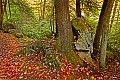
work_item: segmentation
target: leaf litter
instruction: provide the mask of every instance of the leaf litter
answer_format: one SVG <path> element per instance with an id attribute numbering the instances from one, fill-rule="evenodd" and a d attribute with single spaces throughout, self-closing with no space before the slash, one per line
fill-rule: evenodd
<path id="1" fill-rule="evenodd" d="M 0 80 L 108 80 L 106 79 L 113 80 L 119 80 L 120 78 L 120 66 L 112 65 L 107 65 L 106 69 L 99 69 L 95 66 L 88 64 L 84 59 L 83 61 L 85 65 L 87 66 L 83 67 L 78 64 L 76 68 L 73 64 L 72 64 L 68 62 L 67 58 L 66 58 L 58 51 L 57 51 L 51 43 L 53 40 L 54 39 L 50 39 L 44 40 L 43 45 L 47 45 L 48 48 L 45 48 L 44 51 L 37 53 L 23 54 L 15 55 L 17 51 L 21 50 L 21 47 L 18 47 L 22 44 L 21 43 L 17 38 L 12 35 L 8 33 L 0 33 Z M 42 52 L 46 51 L 46 53 L 46 55 L 42 55 L 45 54 Z M 50 52 L 49 54 L 49 49 L 51 49 L 51 53 Z M 50 54 L 53 52 L 54 54 Z M 34 55 L 35 54 L 37 55 Z"/>

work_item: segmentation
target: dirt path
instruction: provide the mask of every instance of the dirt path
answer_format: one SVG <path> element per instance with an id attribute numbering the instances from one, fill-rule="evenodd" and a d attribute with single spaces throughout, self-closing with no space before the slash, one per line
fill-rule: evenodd
<path id="1" fill-rule="evenodd" d="M 19 58 L 14 58 L 14 56 L 15 52 L 19 50 L 21 48 L 18 47 L 20 44 L 19 40 L 13 35 L 8 33 L 4 33 L 0 32 L 0 80 L 4 79 L 8 79 L 7 78 L 10 74 L 14 74 L 9 72 L 13 72 L 12 71 L 15 67 L 15 63 L 14 65 L 15 61 Z"/>
<path id="2" fill-rule="evenodd" d="M 1 31 L 0 36 L 0 55 L 2 55 L 6 53 L 14 53 L 18 50 L 20 49 L 18 48 L 17 48 L 20 44 L 19 40 L 13 35 L 8 33 L 2 33 Z"/>

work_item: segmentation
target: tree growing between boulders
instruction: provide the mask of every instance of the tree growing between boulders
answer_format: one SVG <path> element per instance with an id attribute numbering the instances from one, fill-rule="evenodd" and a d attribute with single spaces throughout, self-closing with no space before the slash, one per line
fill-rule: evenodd
<path id="1" fill-rule="evenodd" d="M 82 64 L 79 58 L 72 50 L 73 49 L 72 45 L 73 37 L 71 23 L 70 21 L 69 8 L 68 4 L 69 0 L 55 0 L 55 4 L 56 18 L 56 23 L 58 32 L 57 45 L 59 46 L 59 50 L 66 56 L 64 57 L 67 57 L 69 61 L 75 64 L 78 63 Z"/>

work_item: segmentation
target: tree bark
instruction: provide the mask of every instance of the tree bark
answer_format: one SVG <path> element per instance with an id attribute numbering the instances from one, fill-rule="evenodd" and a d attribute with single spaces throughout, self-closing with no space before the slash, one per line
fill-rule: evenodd
<path id="1" fill-rule="evenodd" d="M 92 57 L 95 59 L 98 55 L 100 52 L 101 39 L 102 39 L 102 35 L 104 32 L 103 32 L 103 29 L 101 28 L 108 27 L 108 25 L 110 20 L 111 9 L 112 10 L 113 4 L 114 3 L 114 0 L 104 0 L 101 12 L 100 14 L 100 17 L 99 17 L 99 22 L 98 22 L 97 30 L 96 30 L 95 38 L 94 38 L 94 43 L 93 43 L 94 51 L 93 51 L 93 54 Z M 103 33 L 102 33 L 103 32 Z"/>
<path id="2" fill-rule="evenodd" d="M 119 25 L 118 22 L 119 24 L 119 20 L 120 12 L 120 6 L 117 11 L 117 23 L 115 24 Z"/>
<path id="3" fill-rule="evenodd" d="M 53 6 L 52 11 L 51 18 L 50 19 L 50 23 L 51 27 L 49 28 L 51 28 L 51 32 L 54 33 L 55 33 L 55 25 L 54 27 L 55 23 L 55 6 Z M 54 3 L 53 2 L 53 4 L 54 4 Z"/>
<path id="4" fill-rule="evenodd" d="M 114 10 L 113 13 L 111 20 L 110 27 L 111 28 L 113 23 L 116 11 L 118 4 L 119 0 L 116 0 L 115 3 L 114 9 L 112 10 Z"/>
<path id="5" fill-rule="evenodd" d="M 10 17 L 11 18 L 12 17 L 10 5 L 10 1 L 8 0 L 9 9 Z"/>
<path id="6" fill-rule="evenodd" d="M 40 13 L 39 22 L 40 20 L 43 16 L 43 8 L 41 8 L 42 0 L 40 0 Z"/>
<path id="7" fill-rule="evenodd" d="M 108 33 L 109 28 L 110 24 L 109 26 L 110 20 L 110 16 L 112 11 L 113 5 L 115 0 L 108 0 L 104 0 L 104 3 L 106 1 L 107 5 L 106 3 L 105 13 L 105 17 L 104 15 L 105 19 L 103 24 L 102 33 L 102 38 L 101 43 L 101 47 L 100 52 L 101 50 L 100 55 L 100 67 L 105 68 L 106 66 L 106 51 L 107 47 Z"/>
<path id="8" fill-rule="evenodd" d="M 81 17 L 81 11 L 80 4 L 80 0 L 76 0 L 76 15 L 77 17 Z"/>
<path id="9" fill-rule="evenodd" d="M 104 0 L 101 12 L 98 24 L 95 37 L 94 42 L 94 47 L 95 49 L 99 49 L 100 46 L 100 67 L 105 68 L 106 64 L 105 65 L 106 59 L 106 50 L 107 46 L 108 32 L 109 27 L 110 17 L 112 9 L 114 2 L 114 0 Z M 100 43 L 101 40 L 101 45 Z"/>
<path id="10" fill-rule="evenodd" d="M 69 0 L 55 0 L 55 5 L 56 19 L 56 24 L 58 32 L 58 39 L 57 37 L 58 40 L 57 45 L 59 46 L 59 50 L 63 53 L 64 56 L 68 58 L 69 61 L 75 65 L 77 65 L 77 63 L 81 64 L 82 66 L 82 62 L 81 62 L 79 57 L 73 52 L 72 51 L 73 46 L 72 48 L 72 42 L 73 38 L 72 29 L 70 20 L 69 9 L 68 4 Z"/>
<path id="11" fill-rule="evenodd" d="M 43 12 L 42 18 L 44 19 L 45 15 L 44 16 L 45 12 L 46 2 L 46 0 L 44 0 Z"/>
<path id="12" fill-rule="evenodd" d="M 3 16 L 2 15 L 3 11 L 2 0 L 0 0 L 0 30 L 2 30 L 2 21 L 3 19 L 2 20 Z"/>
<path id="13" fill-rule="evenodd" d="M 6 16 L 6 19 L 8 19 L 7 10 L 6 11 L 7 5 L 7 0 L 5 0 L 4 5 L 3 14 L 3 16 L 5 12 Z"/>
<path id="14" fill-rule="evenodd" d="M 69 10 L 68 3 L 69 0 L 56 0 L 55 3 L 56 13 L 56 17 L 58 32 L 58 36 L 59 46 L 61 47 L 61 51 L 64 52 L 72 50 L 72 37 L 73 39 L 72 31 L 72 27 L 69 25 L 71 25 L 70 20 Z"/>

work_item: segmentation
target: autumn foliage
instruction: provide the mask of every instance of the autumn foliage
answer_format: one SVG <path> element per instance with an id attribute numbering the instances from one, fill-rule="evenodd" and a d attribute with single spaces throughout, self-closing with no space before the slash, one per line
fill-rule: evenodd
<path id="1" fill-rule="evenodd" d="M 53 48 L 55 47 L 51 44 L 50 43 L 52 42 L 52 39 L 48 39 L 43 42 L 44 45 L 50 44 L 49 46 L 50 47 L 52 47 L 52 49 L 55 54 L 48 55 L 44 56 L 43 57 L 42 52 L 35 55 L 33 54 L 35 53 L 26 54 L 22 54 L 16 55 L 16 52 L 22 49 L 18 46 L 21 44 L 23 44 L 16 38 L 12 35 L 8 33 L 0 33 L 0 80 L 76 80 L 76 79 L 80 80 L 84 79 L 91 80 L 108 80 L 106 79 L 113 80 L 119 80 L 120 72 L 120 66 L 116 66 L 108 65 L 106 69 L 105 70 L 99 69 L 94 65 L 90 65 L 89 62 L 88 64 L 84 58 L 83 63 L 86 65 L 83 67 L 78 64 L 77 67 L 71 63 L 68 62 L 68 59 L 63 56 L 60 52 Z M 59 65 L 56 64 L 55 61 L 58 62 Z M 48 61 L 51 60 L 52 60 L 52 62 Z"/>

